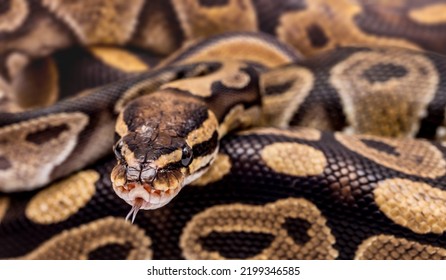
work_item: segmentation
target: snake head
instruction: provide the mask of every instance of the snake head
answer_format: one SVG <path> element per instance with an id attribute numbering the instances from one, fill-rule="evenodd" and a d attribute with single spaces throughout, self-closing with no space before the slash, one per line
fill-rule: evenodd
<path id="1" fill-rule="evenodd" d="M 114 147 L 114 152 L 118 162 L 112 172 L 113 187 L 119 196 L 131 205 L 140 204 L 139 208 L 144 209 L 155 209 L 163 206 L 169 202 L 180 190 L 186 182 L 186 175 L 188 175 L 188 168 L 193 159 L 193 152 L 187 143 L 181 143 L 181 139 L 156 131 L 157 136 L 153 139 L 147 139 L 147 134 L 143 135 L 133 132 L 126 135 L 121 139 L 117 143 Z"/>
<path id="2" fill-rule="evenodd" d="M 218 146 L 218 120 L 202 101 L 190 96 L 179 95 L 168 90 L 141 97 L 128 104 L 126 108 L 118 117 L 116 131 L 121 137 L 113 148 L 118 162 L 112 171 L 111 178 L 115 192 L 129 204 L 133 206 L 132 214 L 141 209 L 154 209 L 164 206 L 174 198 L 184 186 L 201 176 L 207 169 L 215 157 Z"/>

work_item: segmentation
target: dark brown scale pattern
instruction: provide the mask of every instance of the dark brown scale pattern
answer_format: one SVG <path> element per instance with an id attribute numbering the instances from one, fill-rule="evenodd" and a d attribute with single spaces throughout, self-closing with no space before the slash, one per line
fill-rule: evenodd
<path id="1" fill-rule="evenodd" d="M 92 54 L 85 49 L 79 48 L 72 48 L 55 53 L 52 57 L 53 57 L 57 68 L 60 98 L 61 99 L 71 96 L 81 91 L 108 84 L 112 81 L 119 80 L 137 75 L 137 73 L 132 73 L 124 72 L 118 69 L 109 66 L 92 56 Z M 150 67 L 156 65 L 161 59 L 161 57 L 154 55 L 149 52 L 144 52 L 137 49 L 128 49 L 132 54 L 136 56 Z"/>
<path id="2" fill-rule="evenodd" d="M 324 47 L 328 42 L 329 40 L 323 30 L 319 25 L 315 24 L 313 24 L 307 28 L 307 33 L 310 41 L 312 45 L 316 48 Z"/>
<path id="3" fill-rule="evenodd" d="M 220 150 L 229 156 L 233 164 L 232 173 L 216 183 L 205 187 L 186 187 L 168 206 L 152 211 L 141 211 L 136 220 L 136 225 L 143 228 L 152 241 L 152 248 L 155 259 L 176 259 L 183 258 L 179 245 L 179 239 L 186 224 L 195 215 L 212 206 L 225 204 L 240 203 L 251 205 L 261 205 L 289 197 L 304 198 L 315 204 L 327 221 L 332 233 L 336 239 L 335 247 L 339 252 L 339 259 L 348 259 L 353 258 L 358 245 L 367 238 L 379 234 L 388 234 L 423 243 L 428 242 L 434 246 L 446 248 L 446 234 L 438 235 L 430 234 L 420 235 L 395 224 L 380 212 L 373 199 L 373 190 L 377 181 L 397 177 L 433 183 L 427 180 L 388 169 L 350 151 L 335 141 L 332 134 L 324 133 L 320 141 L 300 140 L 280 135 L 248 135 L 228 137 L 223 140 Z M 34 248 L 58 232 L 75 227 L 106 216 L 124 217 L 129 208 L 113 193 L 109 176 L 102 175 L 96 186 L 96 192 L 91 201 L 77 213 L 65 221 L 57 224 L 45 226 L 35 224 L 25 218 L 23 212 L 27 202 L 35 192 L 11 195 L 14 212 L 9 211 L 0 225 L 0 258 L 17 257 Z M 305 144 L 322 151 L 329 161 L 322 175 L 305 177 L 294 177 L 273 172 L 260 161 L 259 152 L 266 145 L 279 142 L 291 142 Z M 268 245 L 269 237 L 263 234 L 235 232 L 225 238 L 221 233 L 214 233 L 200 239 L 205 248 L 216 250 L 228 257 L 249 257 Z M 283 226 L 288 230 L 291 237 L 298 243 L 306 241 L 305 230 L 308 225 L 299 220 L 288 220 Z M 115 245 L 109 248 L 98 249 L 90 256 L 96 258 L 121 258 L 119 251 L 111 248 Z M 102 174 L 109 174 L 115 160 L 109 159 L 94 168 Z M 446 180 L 441 178 L 436 181 L 436 186 L 446 190 Z M 256 151 L 248 154 L 248 149 Z M 246 248 L 239 252 L 237 248 Z"/>
<path id="4" fill-rule="evenodd" d="M 331 128 L 335 131 L 341 131 L 346 125 L 346 118 L 343 112 L 343 106 L 335 88 L 329 83 L 330 73 L 332 67 L 346 59 L 353 54 L 365 49 L 361 48 L 343 48 L 333 53 L 328 52 L 328 53 L 304 60 L 304 61 L 295 63 L 306 68 L 314 74 L 314 84 L 308 96 L 300 106 L 298 110 L 290 121 L 290 126 L 299 125 L 305 115 L 315 109 L 315 106 L 323 106 L 325 111 L 327 112 L 331 123 Z"/>
<path id="5" fill-rule="evenodd" d="M 230 259 L 245 259 L 256 255 L 269 246 L 275 237 L 271 234 L 261 233 L 239 232 L 221 233 L 212 232 L 207 236 L 199 240 L 205 250 L 212 251 L 218 251 L 223 257 Z"/>
<path id="6" fill-rule="evenodd" d="M 300 244 L 304 244 L 310 240 L 310 237 L 307 232 L 309 228 L 310 230 L 311 225 L 309 222 L 303 219 L 297 218 L 287 218 L 284 224 L 283 223 L 283 228 L 287 230 L 288 234 L 291 236 L 295 243 Z"/>
<path id="7" fill-rule="evenodd" d="M 408 74 L 408 70 L 403 67 L 398 65 L 396 65 L 389 63 L 388 64 L 384 63 L 378 63 L 363 72 L 363 77 L 365 78 L 372 83 L 377 82 L 385 82 L 390 80 L 393 78 L 398 78 L 403 77 Z"/>
<path id="8" fill-rule="evenodd" d="M 102 246 L 92 251 L 88 254 L 88 259 L 93 260 L 102 260 L 106 259 L 113 260 L 119 260 L 126 259 L 127 256 L 129 252 L 132 248 L 132 244 L 126 243 L 122 245 L 120 244 L 113 244 Z"/>
<path id="9" fill-rule="evenodd" d="M 426 2 L 435 3 L 440 3 L 436 1 L 411 1 L 400 7 L 393 7 L 376 5 L 373 1 L 362 0 L 363 6 L 363 11 L 354 17 L 356 25 L 365 33 L 372 34 L 384 34 L 388 37 L 399 38 L 404 38 L 415 43 L 423 48 L 440 53 L 444 53 L 445 49 L 446 36 L 443 31 L 446 26 L 445 22 L 433 25 L 428 25 L 415 22 L 408 17 L 409 10 L 417 7 L 421 7 L 429 3 Z M 380 18 L 380 23 L 376 24 L 376 18 Z"/>
<path id="10" fill-rule="evenodd" d="M 39 145 L 49 141 L 52 139 L 56 139 L 59 135 L 65 131 L 66 131 L 70 128 L 65 124 L 62 124 L 57 126 L 53 126 L 28 134 L 25 139 L 26 141 L 31 142 L 37 145 Z"/>

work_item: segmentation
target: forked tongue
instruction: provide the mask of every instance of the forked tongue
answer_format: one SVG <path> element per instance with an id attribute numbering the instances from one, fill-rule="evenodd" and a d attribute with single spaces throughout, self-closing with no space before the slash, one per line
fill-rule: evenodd
<path id="1" fill-rule="evenodd" d="M 132 221 L 131 219 L 132 224 L 133 224 L 137 214 L 141 207 L 144 201 L 142 198 L 136 198 L 134 204 L 132 208 L 129 212 L 126 217 L 126 221 L 128 221 L 130 217 L 132 217 Z"/>

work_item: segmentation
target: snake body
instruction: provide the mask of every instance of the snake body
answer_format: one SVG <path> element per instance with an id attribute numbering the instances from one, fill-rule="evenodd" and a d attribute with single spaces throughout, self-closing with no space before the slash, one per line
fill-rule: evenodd
<path id="1" fill-rule="evenodd" d="M 32 259 L 158 258 L 217 259 L 336 259 L 446 259 L 445 181 L 446 166 L 444 149 L 445 57 L 429 51 L 444 53 L 445 26 L 441 11 L 446 8 L 440 1 L 401 1 L 397 3 L 358 1 L 226 1 L 133 1 L 125 4 L 120 1 L 95 1 L 87 5 L 57 1 L 23 1 L 9 1 L 0 17 L 0 27 L 1 105 L 4 112 L 0 113 L 0 189 L 5 192 L 0 199 L 0 257 Z M 160 208 L 140 212 L 133 225 L 123 220 L 129 206 L 114 194 L 139 189 L 138 195 L 126 201 L 138 208 Z M 100 44 L 123 45 L 147 49 L 160 55 L 174 52 L 185 41 L 186 45 L 163 61 L 142 51 L 90 46 Z M 39 108 L 26 108 L 27 93 L 37 85 L 43 98 L 37 97 Z M 113 136 L 115 127 L 120 139 L 115 146 L 118 162 L 108 155 L 115 140 Z M 44 56 L 73 45 L 85 45 L 88 49 L 63 51 L 50 57 Z M 238 132 L 234 131 L 251 125 L 279 126 Z M 74 78 L 67 61 L 84 73 Z M 150 192 L 149 205 L 143 205 L 144 191 Z M 161 195 L 167 191 L 178 196 L 163 200 Z M 250 32 L 226 33 L 233 31 L 261 31 L 276 36 Z M 45 74 L 45 83 L 36 78 L 36 72 Z M 62 99 L 53 104 L 58 90 Z M 306 127 L 286 129 L 289 125 Z"/>

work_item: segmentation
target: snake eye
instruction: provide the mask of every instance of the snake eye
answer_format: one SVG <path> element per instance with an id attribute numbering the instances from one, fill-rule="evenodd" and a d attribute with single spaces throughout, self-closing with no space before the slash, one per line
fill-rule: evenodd
<path id="1" fill-rule="evenodd" d="M 122 151 L 123 143 L 121 140 L 116 143 L 116 144 L 113 148 L 114 153 L 116 157 L 119 161 L 122 161 L 124 159 L 122 155 Z"/>
<path id="2" fill-rule="evenodd" d="M 182 153 L 181 164 L 185 167 L 187 167 L 191 162 L 193 158 L 193 156 L 192 149 L 187 145 L 185 145 L 182 149 Z"/>

